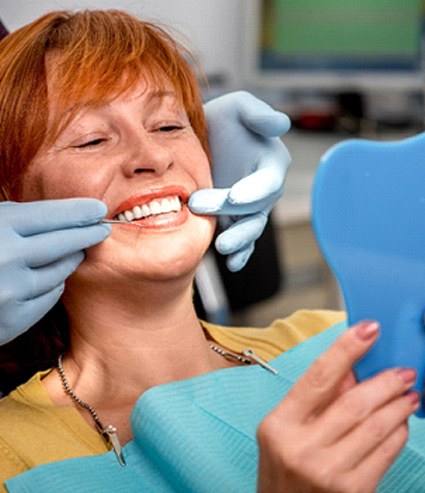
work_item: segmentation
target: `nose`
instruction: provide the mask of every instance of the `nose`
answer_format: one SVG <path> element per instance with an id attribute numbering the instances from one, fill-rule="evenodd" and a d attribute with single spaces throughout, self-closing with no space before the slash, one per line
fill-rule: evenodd
<path id="1" fill-rule="evenodd" d="M 158 142 L 158 139 L 155 134 L 151 135 L 147 134 L 143 135 L 134 136 L 130 141 L 126 142 L 127 150 L 126 155 L 123 160 L 122 165 L 123 172 L 126 177 L 132 177 L 136 175 L 142 174 L 156 175 L 160 176 L 166 172 L 173 164 L 173 153 L 169 146 L 162 142 Z"/>

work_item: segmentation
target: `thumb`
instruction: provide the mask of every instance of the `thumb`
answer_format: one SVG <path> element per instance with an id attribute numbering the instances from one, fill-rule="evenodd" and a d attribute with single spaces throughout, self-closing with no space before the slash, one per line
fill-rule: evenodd
<path id="1" fill-rule="evenodd" d="M 286 114 L 276 111 L 266 103 L 258 99 L 251 94 L 246 92 L 240 92 L 238 99 L 238 112 L 241 122 L 248 128 L 254 132 L 264 137 L 276 137 L 285 134 L 289 129 L 291 124 L 290 120 Z"/>

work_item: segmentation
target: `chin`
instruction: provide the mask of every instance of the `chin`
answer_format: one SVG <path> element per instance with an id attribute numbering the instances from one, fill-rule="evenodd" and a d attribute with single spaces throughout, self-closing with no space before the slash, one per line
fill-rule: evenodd
<path id="1" fill-rule="evenodd" d="M 170 280 L 184 276 L 190 275 L 194 275 L 196 269 L 201 261 L 211 242 L 213 236 L 215 223 L 212 225 L 210 221 L 206 221 L 196 218 L 200 225 L 192 231 L 183 235 L 175 234 L 167 235 L 149 236 L 144 243 L 145 252 L 149 253 L 141 258 L 139 271 L 142 276 L 147 276 L 151 279 L 166 280 Z"/>
<path id="2" fill-rule="evenodd" d="M 215 227 L 215 219 L 210 217 L 192 216 L 185 227 L 167 231 L 138 231 L 133 228 L 113 235 L 101 244 L 88 249 L 86 253 L 86 259 L 76 272 L 89 276 L 93 281 L 96 276 L 103 285 L 106 281 L 108 276 L 115 283 L 117 278 L 130 280 L 162 281 L 173 280 L 193 275 L 212 241 Z"/>

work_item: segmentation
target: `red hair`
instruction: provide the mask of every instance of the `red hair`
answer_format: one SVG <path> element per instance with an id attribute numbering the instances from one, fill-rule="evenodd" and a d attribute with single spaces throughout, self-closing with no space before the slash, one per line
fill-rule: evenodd
<path id="1" fill-rule="evenodd" d="M 22 175 L 42 145 L 53 141 L 81 107 L 101 105 L 130 89 L 144 78 L 161 90 L 171 82 L 179 99 L 183 104 L 195 132 L 208 155 L 207 129 L 197 79 L 191 64 L 192 55 L 160 27 L 117 10 L 110 11 L 52 12 L 9 35 L 0 42 L 0 187 L 16 200 L 20 198 Z M 50 367 L 56 363 L 59 354 L 66 352 L 69 346 L 68 320 L 60 301 L 45 317 L 20 337 L 0 348 L 0 391 L 7 392 L 30 377 L 36 371 Z M 48 85 L 46 75 L 46 57 L 53 54 L 53 84 L 55 115 L 48 114 Z"/>
<path id="2" fill-rule="evenodd" d="M 103 104 L 133 87 L 141 78 L 146 78 L 161 90 L 167 81 L 172 83 L 178 97 L 184 106 L 192 126 L 208 155 L 207 131 L 197 79 L 191 64 L 195 60 L 189 51 L 158 26 L 138 19 L 120 10 L 71 12 L 60 11 L 47 14 L 7 36 L 0 45 L 0 186 L 15 198 L 19 198 L 21 176 L 44 142 L 52 142 L 82 106 L 91 107 Z M 54 97 L 57 110 L 53 116 L 48 114 L 48 90 L 46 76 L 46 56 L 54 53 Z M 47 125 L 50 118 L 51 133 L 47 134 Z"/>

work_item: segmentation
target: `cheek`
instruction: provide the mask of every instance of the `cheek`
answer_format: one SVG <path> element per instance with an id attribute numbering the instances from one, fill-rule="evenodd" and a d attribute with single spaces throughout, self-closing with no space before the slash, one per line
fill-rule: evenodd
<path id="1" fill-rule="evenodd" d="M 20 199 L 24 201 L 31 201 L 53 199 L 60 199 L 86 196 L 96 198 L 101 198 L 104 187 L 104 182 L 108 179 L 99 173 L 88 174 L 86 169 L 84 170 L 72 163 L 61 162 L 60 160 L 53 160 L 46 158 L 42 162 L 34 161 L 25 173 L 22 180 L 22 191 Z"/>
<path id="2" fill-rule="evenodd" d="M 212 188 L 213 184 L 212 179 L 211 166 L 209 162 L 206 154 L 204 150 L 200 147 L 197 152 L 187 155 L 186 159 L 186 163 L 190 163 L 187 166 L 187 171 L 192 177 L 197 185 L 198 188 Z"/>
<path id="3" fill-rule="evenodd" d="M 32 180 L 25 176 L 22 181 L 22 186 L 20 194 L 17 200 L 27 202 L 41 200 L 44 198 L 43 196 L 41 184 L 36 181 L 37 180 Z"/>
<path id="4" fill-rule="evenodd" d="M 32 162 L 23 175 L 22 180 L 22 189 L 20 199 L 24 201 L 33 201 L 42 200 L 50 198 L 48 195 L 48 191 L 46 188 L 45 172 L 43 172 L 43 167 L 36 162 Z"/>

